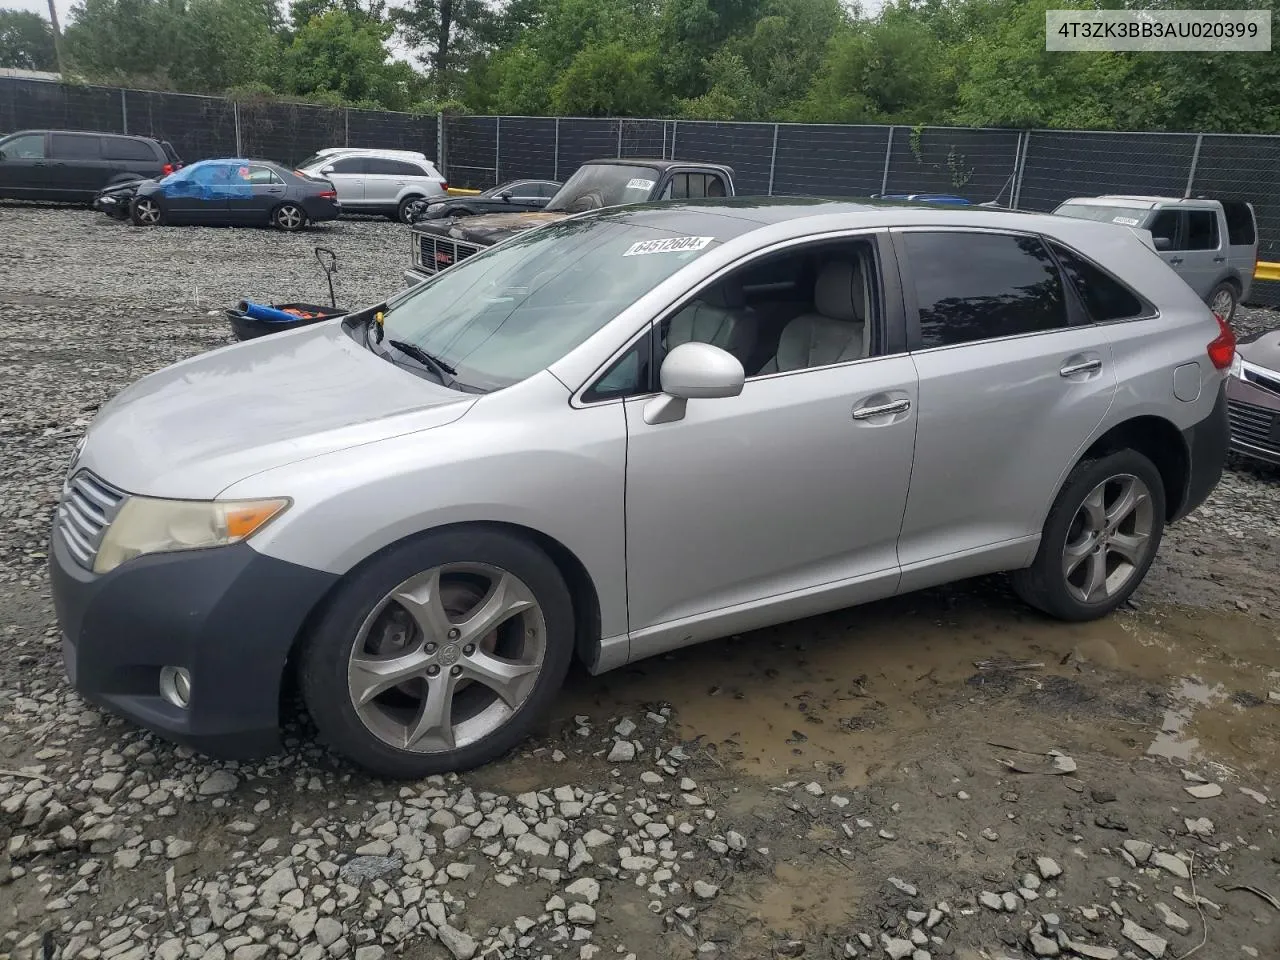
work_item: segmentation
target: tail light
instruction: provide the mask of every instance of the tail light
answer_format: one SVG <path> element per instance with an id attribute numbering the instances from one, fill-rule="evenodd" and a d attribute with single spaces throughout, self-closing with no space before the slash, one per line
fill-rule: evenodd
<path id="1" fill-rule="evenodd" d="M 449 188 L 447 181 L 441 181 L 441 188 L 443 192 L 447 193 Z"/>
<path id="2" fill-rule="evenodd" d="M 1207 354 L 1214 367 L 1219 370 L 1227 370 L 1231 365 L 1235 354 L 1236 340 L 1234 333 L 1225 318 L 1215 312 L 1214 316 L 1219 326 L 1219 335 L 1207 345 Z"/>
<path id="3" fill-rule="evenodd" d="M 175 166 L 171 163 L 165 163 L 162 168 L 162 173 L 167 176 L 172 174 L 175 170 Z"/>
<path id="4" fill-rule="evenodd" d="M 319 192 L 318 197 L 324 199 L 336 199 L 337 195 L 336 190 L 330 190 Z"/>

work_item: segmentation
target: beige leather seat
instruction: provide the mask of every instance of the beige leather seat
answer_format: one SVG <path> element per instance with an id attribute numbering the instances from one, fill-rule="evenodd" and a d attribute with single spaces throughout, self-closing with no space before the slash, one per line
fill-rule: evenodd
<path id="1" fill-rule="evenodd" d="M 783 372 L 837 363 L 869 356 L 869 344 L 866 334 L 868 292 L 860 264 L 850 261 L 832 261 L 822 266 L 815 284 L 814 297 L 815 312 L 801 315 L 790 321 L 782 331 L 775 356 L 761 368 L 761 373 Z"/>
<path id="2" fill-rule="evenodd" d="M 689 342 L 709 343 L 727 351 L 746 365 L 756 341 L 757 324 L 751 310 L 745 306 L 740 287 L 728 282 L 721 282 L 705 290 L 699 297 L 671 318 L 664 344 L 668 351 L 681 344 Z"/>

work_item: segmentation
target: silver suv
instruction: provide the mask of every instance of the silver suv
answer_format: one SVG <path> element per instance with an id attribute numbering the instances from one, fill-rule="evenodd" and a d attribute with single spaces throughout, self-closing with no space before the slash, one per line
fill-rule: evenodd
<path id="1" fill-rule="evenodd" d="M 339 202 L 345 212 L 382 214 L 409 223 L 411 212 L 424 202 L 447 197 L 448 184 L 432 162 L 422 152 L 356 148 L 325 148 L 298 166 L 301 172 L 332 182 L 337 192 Z"/>
<path id="2" fill-rule="evenodd" d="M 1140 196 L 1108 195 L 1068 199 L 1053 211 L 1057 214 L 1113 223 L 1148 231 L 1159 254 L 1217 314 L 1231 321 L 1237 305 L 1249 296 L 1258 260 L 1258 237 L 1253 207 L 1246 202 Z"/>
<path id="3" fill-rule="evenodd" d="M 1008 570 L 1023 599 L 1058 619 L 1103 617 L 1134 592 L 1154 559 L 1164 528 L 1201 504 L 1219 479 L 1228 439 L 1223 383 L 1235 351 L 1232 334 L 1131 230 L 1098 222 L 985 210 L 763 198 L 595 210 L 534 229 L 485 250 L 393 298 L 347 317 L 220 349 L 150 375 L 104 406 L 75 453 L 54 527 L 49 562 L 68 675 L 86 697 L 208 752 L 244 755 L 277 747 L 281 684 L 294 673 L 323 739 L 354 761 L 385 776 L 412 777 L 484 763 L 520 742 L 549 707 L 575 657 L 596 673 L 689 644 L 976 575 Z"/>

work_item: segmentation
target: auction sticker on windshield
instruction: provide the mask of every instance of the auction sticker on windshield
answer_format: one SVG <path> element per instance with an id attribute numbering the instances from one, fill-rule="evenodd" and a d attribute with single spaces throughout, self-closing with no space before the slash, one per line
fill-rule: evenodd
<path id="1" fill-rule="evenodd" d="M 1130 226 L 1138 226 L 1140 222 L 1140 219 L 1122 216 L 1115 216 L 1112 222 L 1115 223 Z"/>
<path id="2" fill-rule="evenodd" d="M 630 256 L 661 253 L 695 251 L 703 249 L 714 240 L 714 237 L 702 237 L 687 236 L 656 240 L 640 241 L 635 243 L 623 253 L 623 257 Z"/>
<path id="3" fill-rule="evenodd" d="M 632 178 L 626 185 L 626 189 L 635 189 L 647 191 L 651 191 L 655 185 L 655 181 L 642 178 Z"/>

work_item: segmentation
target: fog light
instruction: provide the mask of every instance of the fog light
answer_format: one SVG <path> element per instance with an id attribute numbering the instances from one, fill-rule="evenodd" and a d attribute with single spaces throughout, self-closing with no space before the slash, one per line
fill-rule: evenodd
<path id="1" fill-rule="evenodd" d="M 191 678 L 188 670 L 182 667 L 164 666 L 160 673 L 159 686 L 162 697 L 172 704 L 182 709 L 186 709 L 189 704 L 191 688 Z"/>

